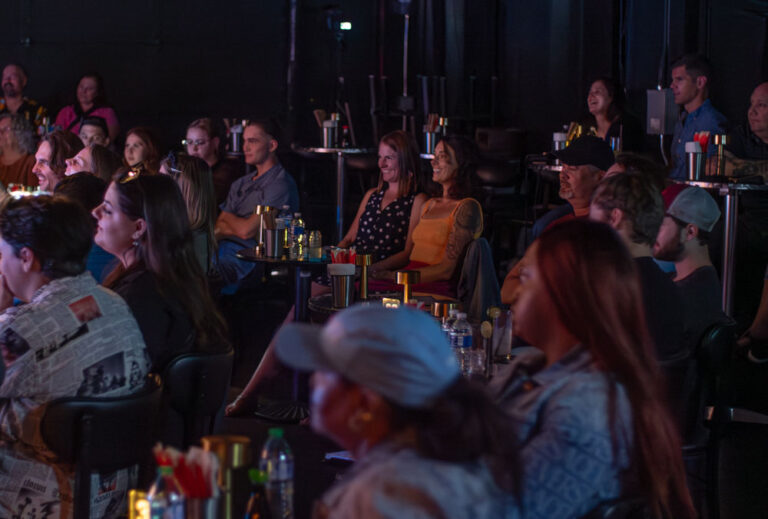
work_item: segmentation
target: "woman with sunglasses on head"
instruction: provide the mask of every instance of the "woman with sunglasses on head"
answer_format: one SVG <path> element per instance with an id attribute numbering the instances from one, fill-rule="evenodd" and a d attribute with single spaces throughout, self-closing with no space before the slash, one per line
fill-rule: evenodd
<path id="1" fill-rule="evenodd" d="M 160 172 L 173 178 L 180 190 L 186 205 L 193 237 L 195 255 L 203 271 L 207 273 L 213 265 L 216 253 L 216 243 L 214 233 L 217 206 L 215 202 L 211 168 L 205 161 L 199 158 L 170 152 L 161 163 Z"/>
<path id="2" fill-rule="evenodd" d="M 184 200 L 175 182 L 169 176 L 140 174 L 125 168 L 116 173 L 105 194 L 103 203 L 92 212 L 98 223 L 94 242 L 117 257 L 120 263 L 106 278 L 104 285 L 121 295 L 131 308 L 142 332 L 154 371 L 159 373 L 172 358 L 189 351 L 212 351 L 221 349 L 226 341 L 224 321 L 216 309 L 208 292 L 206 279 L 194 252 L 193 240 Z"/>
<path id="3" fill-rule="evenodd" d="M 522 507 L 529 517 L 566 518 L 582 517 L 602 503 L 635 496 L 646 502 L 656 518 L 693 518 L 695 514 L 686 485 L 680 439 L 661 396 L 663 385 L 646 324 L 636 266 L 619 236 L 607 225 L 577 218 L 548 230 L 528 249 L 511 304 L 517 335 L 536 348 L 522 353 L 492 379 L 491 389 L 516 426 L 523 469 Z"/>

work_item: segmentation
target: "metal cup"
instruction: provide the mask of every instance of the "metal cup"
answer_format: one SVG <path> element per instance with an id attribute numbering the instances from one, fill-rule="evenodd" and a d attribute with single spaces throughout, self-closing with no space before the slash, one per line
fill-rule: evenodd
<path id="1" fill-rule="evenodd" d="M 355 264 L 338 263 L 340 264 L 331 264 L 327 266 L 328 273 L 331 279 L 333 307 L 337 309 L 349 307 L 354 300 L 354 285 Z"/>
<path id="2" fill-rule="evenodd" d="M 424 149 L 424 153 L 429 154 L 434 154 L 435 149 L 439 134 L 436 132 L 430 132 L 425 130 L 424 133 L 425 144 Z"/>
<path id="3" fill-rule="evenodd" d="M 278 258 L 282 256 L 284 244 L 284 232 L 276 229 L 266 229 L 265 232 L 266 257 L 271 258 Z"/>
<path id="4" fill-rule="evenodd" d="M 703 169 L 704 165 L 704 153 L 698 152 L 687 152 L 687 166 L 688 180 L 697 181 L 701 179 Z"/>
<path id="5" fill-rule="evenodd" d="M 338 130 L 339 120 L 323 120 L 323 148 L 335 148 L 338 143 Z"/>

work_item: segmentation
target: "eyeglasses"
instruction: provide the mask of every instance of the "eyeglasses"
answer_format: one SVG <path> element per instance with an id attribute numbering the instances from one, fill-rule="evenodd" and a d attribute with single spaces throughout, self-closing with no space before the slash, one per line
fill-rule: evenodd
<path id="1" fill-rule="evenodd" d="M 187 139 L 183 139 L 182 141 L 182 145 L 190 147 L 199 146 L 197 147 L 202 146 L 208 143 L 210 139 L 199 139 L 195 140 Z"/>

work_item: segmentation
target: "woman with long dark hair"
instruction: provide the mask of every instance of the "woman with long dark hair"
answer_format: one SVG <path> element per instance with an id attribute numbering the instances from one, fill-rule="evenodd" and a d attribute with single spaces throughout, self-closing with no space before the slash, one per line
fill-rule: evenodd
<path id="1" fill-rule="evenodd" d="M 516 335 L 540 350 L 523 354 L 495 378 L 491 387 L 516 426 L 524 470 L 522 504 L 526 513 L 548 518 L 581 517 L 602 502 L 629 496 L 644 497 L 657 517 L 687 518 L 696 516 L 686 486 L 679 437 L 662 399 L 663 385 L 646 325 L 638 277 L 632 258 L 620 238 L 607 224 L 575 219 L 548 230 L 530 247 L 512 302 Z"/>
<path id="2" fill-rule="evenodd" d="M 192 234 L 184 200 L 175 182 L 167 176 L 141 174 L 125 168 L 116 173 L 105 194 L 103 203 L 92 212 L 99 223 L 94 242 L 117 257 L 121 263 L 105 278 L 104 286 L 112 289 L 123 297 L 131 308 L 142 331 L 154 371 L 161 372 L 168 361 L 182 353 L 194 350 L 212 351 L 224 349 L 226 338 L 224 321 L 215 308 L 208 291 L 204 274 L 194 252 Z"/>
<path id="3" fill-rule="evenodd" d="M 610 143 L 612 138 L 620 138 L 622 151 L 643 152 L 644 135 L 640 121 L 628 112 L 625 105 L 625 95 L 622 85 L 610 77 L 600 77 L 591 83 L 587 99 L 587 104 L 589 112 L 585 119 L 585 124 L 592 128 L 596 136 Z"/>
<path id="4" fill-rule="evenodd" d="M 66 106 L 59 111 L 55 120 L 55 125 L 66 131 L 79 135 L 81 125 L 86 118 L 93 117 L 102 117 L 106 122 L 110 141 L 114 143 L 120 129 L 115 110 L 107 103 L 103 78 L 97 73 L 88 73 L 80 77 L 76 90 L 76 100 L 73 104 Z"/>
<path id="5" fill-rule="evenodd" d="M 354 456 L 355 463 L 343 480 L 324 494 L 315 510 L 315 517 L 454 517 L 495 518 L 512 517 L 517 463 L 517 448 L 508 419 L 490 399 L 485 391 L 462 377 L 455 359 L 437 323 L 423 312 L 406 307 L 387 309 L 380 305 L 365 306 L 359 305 L 338 313 L 324 327 L 295 323 L 284 326 L 274 338 L 279 359 L 297 370 L 313 371 L 310 420 L 313 430 L 332 439 Z"/>

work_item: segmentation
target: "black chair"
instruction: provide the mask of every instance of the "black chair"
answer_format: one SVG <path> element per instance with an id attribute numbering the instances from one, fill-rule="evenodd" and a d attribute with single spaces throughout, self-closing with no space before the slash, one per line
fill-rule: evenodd
<path id="1" fill-rule="evenodd" d="M 709 518 L 764 517 L 768 504 L 764 489 L 768 463 L 768 419 L 765 402 L 750 394 L 742 394 L 745 390 L 754 391 L 756 386 L 744 385 L 744 379 L 754 379 L 758 387 L 764 387 L 764 380 L 768 373 L 765 365 L 754 364 L 736 351 L 736 337 L 735 326 L 721 331 L 709 330 L 715 346 L 708 354 L 707 361 L 712 377 L 710 384 L 712 394 L 705 411 L 705 422 L 710 430 L 707 471 L 707 493 L 709 500 Z M 760 405 L 754 409 L 747 407 L 756 403 Z"/>
<path id="2" fill-rule="evenodd" d="M 80 518 L 90 517 L 91 473 L 106 473 L 144 463 L 151 456 L 151 449 L 156 439 L 153 433 L 161 402 L 161 385 L 158 377 L 150 376 L 143 391 L 132 395 L 108 398 L 88 397 L 65 397 L 50 401 L 40 424 L 42 437 L 49 449 L 57 455 L 57 462 L 75 466 L 73 517 Z"/>
<path id="3" fill-rule="evenodd" d="M 212 432 L 217 414 L 224 404 L 230 381 L 233 363 L 233 350 L 229 348 L 228 352 L 215 354 L 207 353 L 191 353 L 182 355 L 172 360 L 165 369 L 163 377 L 165 385 L 164 396 L 166 405 L 172 410 L 180 415 L 183 422 L 183 431 L 180 443 L 176 438 L 170 439 L 165 433 L 163 439 L 184 449 L 197 442 L 201 437 Z"/>

